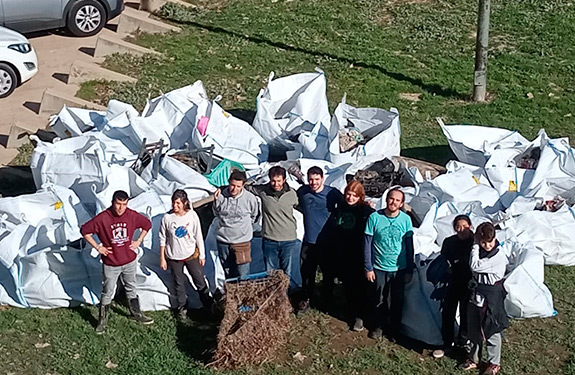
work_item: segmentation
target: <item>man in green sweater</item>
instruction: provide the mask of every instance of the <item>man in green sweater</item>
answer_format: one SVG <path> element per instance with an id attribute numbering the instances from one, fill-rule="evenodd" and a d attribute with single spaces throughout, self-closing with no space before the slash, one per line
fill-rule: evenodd
<path id="1" fill-rule="evenodd" d="M 246 188 L 261 198 L 262 206 L 262 233 L 263 241 L 262 246 L 267 270 L 276 269 L 282 269 L 290 278 L 290 293 L 299 287 L 298 283 L 292 276 L 293 266 L 292 262 L 293 256 L 301 246 L 296 233 L 296 220 L 293 214 L 298 202 L 297 194 L 286 182 L 286 170 L 280 166 L 274 166 L 268 171 L 269 183 L 264 185 L 246 186 Z"/>

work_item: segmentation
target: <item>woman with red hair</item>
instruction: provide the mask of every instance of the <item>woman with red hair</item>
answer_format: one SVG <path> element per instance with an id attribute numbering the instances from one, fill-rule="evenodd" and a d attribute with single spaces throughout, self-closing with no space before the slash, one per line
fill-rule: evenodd
<path id="1" fill-rule="evenodd" d="M 367 292 L 368 288 L 363 261 L 363 235 L 368 217 L 374 211 L 365 200 L 365 193 L 363 185 L 359 181 L 351 180 L 344 190 L 345 203 L 339 205 L 332 214 L 333 242 L 333 258 L 336 262 L 337 276 L 342 281 L 346 298 L 350 328 L 355 331 L 360 331 L 364 330 L 363 323 L 366 316 L 368 300 Z"/>

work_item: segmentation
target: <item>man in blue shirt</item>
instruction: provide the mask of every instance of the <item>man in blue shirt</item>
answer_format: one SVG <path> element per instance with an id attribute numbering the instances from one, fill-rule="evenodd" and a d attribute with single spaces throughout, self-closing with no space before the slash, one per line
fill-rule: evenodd
<path id="1" fill-rule="evenodd" d="M 364 257 L 366 276 L 369 282 L 373 283 L 371 304 L 372 310 L 372 326 L 368 336 L 375 339 L 381 339 L 384 329 L 390 340 L 395 340 L 400 332 L 405 282 L 410 280 L 414 268 L 413 235 L 412 223 L 409 216 L 400 210 L 404 204 L 404 193 L 398 189 L 391 189 L 386 196 L 386 208 L 372 213 L 368 219 L 365 230 Z"/>
<path id="2" fill-rule="evenodd" d="M 309 301 L 313 294 L 315 286 L 315 278 L 318 265 L 321 269 L 323 278 L 322 284 L 323 288 L 323 299 L 329 299 L 333 290 L 334 280 L 333 271 L 328 263 L 327 249 L 323 245 L 326 241 L 326 223 L 331 213 L 343 199 L 343 195 L 337 189 L 324 185 L 325 179 L 321 168 L 314 166 L 309 169 L 307 174 L 308 184 L 299 188 L 297 192 L 300 208 L 303 214 L 305 231 L 301 254 L 301 270 L 303 294 L 303 298 L 296 308 L 298 313 L 306 311 L 309 306 Z"/>

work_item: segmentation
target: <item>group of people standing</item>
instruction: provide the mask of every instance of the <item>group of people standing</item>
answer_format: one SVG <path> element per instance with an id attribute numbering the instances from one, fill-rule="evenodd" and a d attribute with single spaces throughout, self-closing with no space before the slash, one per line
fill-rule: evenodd
<path id="1" fill-rule="evenodd" d="M 289 295 L 298 314 L 306 311 L 313 302 L 318 266 L 323 276 L 320 303 L 327 307 L 332 302 L 335 278 L 341 281 L 345 295 L 350 328 L 357 332 L 369 327 L 369 338 L 380 339 L 385 335 L 391 340 L 398 339 L 400 332 L 405 285 L 411 278 L 414 268 L 413 227 L 409 215 L 402 211 L 405 195 L 400 189 L 390 189 L 386 196 L 386 208 L 375 211 L 367 201 L 362 183 L 350 181 L 343 192 L 326 185 L 322 168 L 312 167 L 307 172 L 308 183 L 295 190 L 288 186 L 286 170 L 280 166 L 273 166 L 268 172 L 269 182 L 262 185 L 246 185 L 246 174 L 238 169 L 231 172 L 228 186 L 216 190 L 213 212 L 218 222 L 216 236 L 218 253 L 226 278 L 242 278 L 250 274 L 252 226 L 261 219 L 262 249 L 267 270 L 281 269 L 290 277 Z M 463 364 L 466 369 L 477 368 L 481 354 L 482 341 L 487 341 L 487 352 L 490 363 L 487 374 L 496 374 L 499 370 L 501 339 L 500 333 L 507 325 L 502 299 L 505 295 L 501 284 L 507 259 L 495 240 L 495 230 L 491 224 L 480 224 L 474 237 L 468 216 L 458 216 L 453 223 L 456 235 L 445 240 L 442 251 L 448 260 L 451 276 L 447 295 L 443 303 L 443 337 L 446 351 L 454 344 L 455 313 L 458 305 L 461 315 L 459 338 L 474 343 L 469 359 Z M 113 195 L 112 206 L 82 226 L 83 237 L 102 255 L 104 280 L 96 333 L 103 333 L 106 328 L 109 309 L 118 277 L 122 278 L 133 317 L 144 325 L 154 322 L 140 311 L 135 281 L 137 249 L 151 227 L 150 220 L 127 207 L 128 195 L 120 190 Z M 204 276 L 205 249 L 199 217 L 191 207 L 185 191 L 176 189 L 172 197 L 172 210 L 162 218 L 160 230 L 160 267 L 165 270 L 170 269 L 177 302 L 176 311 L 178 316 L 185 320 L 187 301 L 184 267 L 188 270 L 204 307 L 209 308 L 214 303 Z M 299 259 L 295 258 L 300 247 L 294 210 L 299 210 L 303 215 L 305 231 Z M 301 283 L 293 277 L 295 267 L 300 267 Z M 141 230 L 137 241 L 132 241 L 136 228 Z M 99 245 L 93 237 L 93 233 L 99 236 Z"/>

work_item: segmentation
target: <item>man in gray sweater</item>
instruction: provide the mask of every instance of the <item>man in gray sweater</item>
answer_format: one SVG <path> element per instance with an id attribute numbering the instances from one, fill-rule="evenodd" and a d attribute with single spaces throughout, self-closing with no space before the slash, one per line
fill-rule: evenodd
<path id="1" fill-rule="evenodd" d="M 259 220 L 260 210 L 260 203 L 256 196 L 244 189 L 246 178 L 245 171 L 233 170 L 229 179 L 229 186 L 222 190 L 213 203 L 213 212 L 219 223 L 219 227 L 216 233 L 217 244 L 219 256 L 223 266 L 226 278 L 243 277 L 249 274 L 251 258 L 251 241 L 253 237 L 253 223 Z"/>

